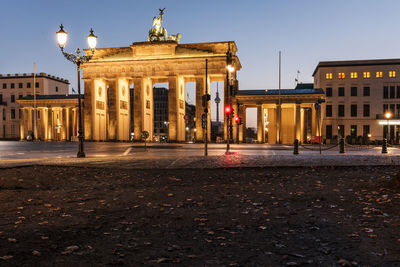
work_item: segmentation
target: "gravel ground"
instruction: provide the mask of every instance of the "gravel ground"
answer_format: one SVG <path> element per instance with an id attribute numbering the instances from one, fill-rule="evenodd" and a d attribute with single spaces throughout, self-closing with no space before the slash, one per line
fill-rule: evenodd
<path id="1" fill-rule="evenodd" d="M 214 266 L 294 266 L 299 265 L 322 266 L 400 266 L 400 183 L 397 179 L 400 167 L 313 167 L 188 169 L 125 169 L 98 167 L 31 166 L 18 168 L 0 169 L 0 266 L 105 266 L 114 265 L 137 266 L 147 265 Z"/>

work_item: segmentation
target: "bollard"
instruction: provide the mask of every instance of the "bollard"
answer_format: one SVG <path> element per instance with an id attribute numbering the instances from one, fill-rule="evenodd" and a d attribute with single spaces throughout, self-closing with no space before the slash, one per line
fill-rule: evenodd
<path id="1" fill-rule="evenodd" d="M 345 144 L 344 139 L 342 136 L 339 141 L 339 147 L 340 149 L 339 153 L 345 153 Z"/>
<path id="2" fill-rule="evenodd" d="M 298 154 L 299 154 L 298 150 L 299 146 L 299 142 L 298 139 L 295 139 L 294 144 L 294 150 L 293 154 L 297 155 Z"/>
<path id="3" fill-rule="evenodd" d="M 387 150 L 387 139 L 385 139 L 387 138 L 383 139 L 382 148 L 382 153 L 388 153 Z"/>

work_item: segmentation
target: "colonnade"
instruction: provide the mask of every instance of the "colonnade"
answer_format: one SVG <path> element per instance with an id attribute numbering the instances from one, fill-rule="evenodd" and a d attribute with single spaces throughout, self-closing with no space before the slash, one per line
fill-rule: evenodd
<path id="1" fill-rule="evenodd" d="M 36 130 L 34 134 L 39 139 L 43 141 L 55 140 L 56 141 L 69 141 L 78 135 L 78 107 L 36 107 L 37 114 L 36 118 Z M 34 107 L 20 107 L 20 139 L 24 140 L 28 135 L 34 131 Z"/>
<path id="2" fill-rule="evenodd" d="M 181 142 L 185 141 L 185 121 L 184 117 L 186 113 L 185 108 L 185 86 L 187 82 L 195 82 L 196 86 L 196 110 L 195 115 L 196 131 L 196 140 L 203 140 L 204 136 L 204 131 L 202 127 L 202 116 L 204 112 L 204 108 L 202 105 L 202 97 L 206 92 L 210 94 L 210 87 L 211 81 L 223 81 L 223 76 L 210 75 L 207 79 L 202 75 L 191 76 L 177 75 L 173 75 L 165 77 L 131 77 L 115 78 L 111 79 L 107 78 L 84 79 L 85 83 L 85 138 L 93 140 L 130 140 L 131 121 L 130 116 L 131 101 L 133 101 L 133 111 L 134 116 L 133 121 L 134 136 L 135 140 L 141 140 L 141 132 L 146 130 L 149 134 L 149 140 L 152 140 L 154 133 L 154 120 L 153 87 L 155 83 L 168 83 L 168 126 L 169 140 L 174 141 Z M 208 128 L 208 138 L 211 139 L 211 116 L 210 111 L 207 118 Z M 133 86 L 133 100 L 132 100 L 129 92 L 132 84 Z M 208 106 L 209 111 L 211 105 L 209 101 Z"/>
<path id="3" fill-rule="evenodd" d="M 321 110 L 317 111 L 312 103 L 282 103 L 281 105 L 277 104 L 242 104 L 238 105 L 238 113 L 241 118 L 242 124 L 238 126 L 239 131 L 238 136 L 240 142 L 246 142 L 246 108 L 257 108 L 257 142 L 260 143 L 276 144 L 280 143 L 285 144 L 292 144 L 295 138 L 301 142 L 305 143 L 313 136 L 320 135 L 318 129 L 318 119 L 321 118 L 320 114 Z"/>

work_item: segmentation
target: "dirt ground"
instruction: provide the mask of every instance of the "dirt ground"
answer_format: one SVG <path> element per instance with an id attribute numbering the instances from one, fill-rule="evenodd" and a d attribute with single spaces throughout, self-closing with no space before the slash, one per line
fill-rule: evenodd
<path id="1" fill-rule="evenodd" d="M 137 170 L 98 168 L 54 167 L 33 166 L 21 168 L 0 169 L 0 266 L 103 266 L 114 265 L 137 266 L 149 265 L 212 266 L 294 266 L 299 265 L 322 266 L 400 266 L 400 186 L 391 180 L 400 172 L 400 167 L 261 168 Z"/>

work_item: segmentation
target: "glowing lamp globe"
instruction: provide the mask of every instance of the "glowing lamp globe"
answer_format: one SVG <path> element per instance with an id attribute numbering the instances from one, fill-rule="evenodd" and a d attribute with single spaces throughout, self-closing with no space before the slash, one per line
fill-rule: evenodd
<path id="1" fill-rule="evenodd" d="M 93 30 L 92 28 L 90 31 L 90 33 L 87 37 L 88 45 L 91 50 L 97 49 L 96 48 L 97 44 L 97 36 L 94 35 Z"/>
<path id="2" fill-rule="evenodd" d="M 58 43 L 61 49 L 62 47 L 62 50 L 65 46 L 67 41 L 68 35 L 68 33 L 63 30 L 64 27 L 61 23 L 60 28 L 61 29 L 57 32 L 56 33 Z"/>

